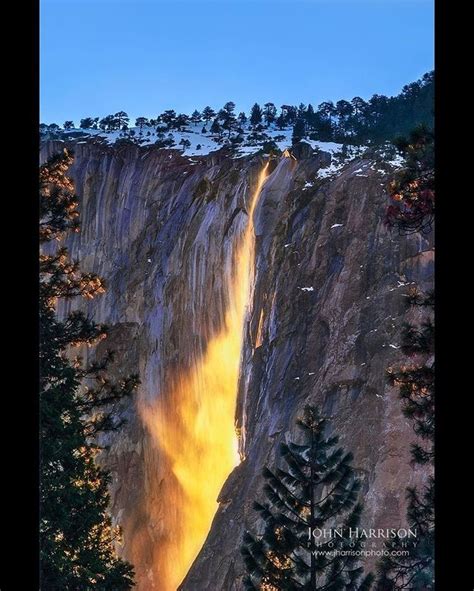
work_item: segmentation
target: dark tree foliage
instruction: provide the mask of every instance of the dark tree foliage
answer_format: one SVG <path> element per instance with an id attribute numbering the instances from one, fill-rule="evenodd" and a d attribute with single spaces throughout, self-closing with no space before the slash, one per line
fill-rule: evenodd
<path id="1" fill-rule="evenodd" d="M 297 107 L 289 105 L 282 105 L 281 108 L 283 117 L 284 117 L 286 125 L 293 125 L 295 122 L 298 116 L 298 111 Z"/>
<path id="2" fill-rule="evenodd" d="M 43 139 L 60 139 L 62 131 L 60 126 L 56 123 L 48 124 L 40 123 L 39 128 L 40 134 Z"/>
<path id="3" fill-rule="evenodd" d="M 310 138 L 321 141 L 331 141 L 334 136 L 334 127 L 331 119 L 323 115 L 319 111 L 314 114 L 312 118 L 312 123 L 310 127 L 315 132 L 311 133 L 310 131 Z"/>
<path id="4" fill-rule="evenodd" d="M 334 591 L 369 590 L 373 580 L 371 573 L 363 578 L 363 569 L 354 555 L 341 556 L 331 552 L 331 538 L 321 538 L 317 541 L 313 533 L 336 525 L 346 532 L 358 526 L 362 507 L 357 501 L 360 484 L 351 465 L 353 456 L 337 446 L 338 436 L 324 436 L 326 422 L 314 407 L 306 406 L 303 416 L 297 423 L 302 432 L 304 440 L 302 444 L 291 443 L 281 445 L 281 456 L 288 469 L 265 469 L 263 473 L 266 483 L 264 489 L 266 502 L 253 505 L 261 518 L 263 533 L 256 536 L 246 531 L 241 549 L 247 573 L 245 584 L 246 590 L 273 591 L 313 591 L 324 589 Z M 351 541 L 355 552 L 360 548 L 358 543 L 348 537 L 341 538 L 342 549 L 348 550 L 348 546 Z"/>
<path id="5" fill-rule="evenodd" d="M 138 117 L 137 119 L 136 117 L 135 126 L 138 127 L 139 127 L 140 131 L 145 127 L 150 125 L 150 120 L 145 117 Z"/>
<path id="6" fill-rule="evenodd" d="M 272 102 L 268 102 L 264 104 L 263 116 L 267 125 L 274 123 L 276 118 L 277 110 L 275 106 Z"/>
<path id="7" fill-rule="evenodd" d="M 388 369 L 388 378 L 391 384 L 398 387 L 403 406 L 403 412 L 412 422 L 414 430 L 422 443 L 412 445 L 411 453 L 413 465 L 428 465 L 432 467 L 434 460 L 434 385 L 435 379 L 434 356 L 434 326 L 431 315 L 434 304 L 434 292 L 424 294 L 415 289 L 408 294 L 408 304 L 430 312 L 430 316 L 417 325 L 405 324 L 402 335 L 402 350 L 410 361 L 402 367 Z M 403 549 L 399 541 L 390 550 L 408 550 L 408 556 L 387 556 L 379 563 L 377 587 L 377 591 L 398 591 L 402 590 L 425 591 L 434 589 L 434 480 L 432 474 L 421 491 L 414 487 L 406 489 L 408 502 L 407 519 L 410 528 L 417 530 L 417 544 Z"/>
<path id="8" fill-rule="evenodd" d="M 219 122 L 218 118 L 215 118 L 210 128 L 210 133 L 213 134 L 218 135 L 222 132 L 222 128 L 220 123 Z"/>
<path id="9" fill-rule="evenodd" d="M 128 129 L 129 119 L 128 114 L 123 111 L 119 111 L 114 115 L 108 115 L 103 118 L 99 120 L 93 120 L 91 121 L 98 121 L 98 125 L 99 129 L 106 131 L 114 131 L 122 129 Z M 81 121 L 81 128 L 82 126 L 82 122 L 84 122 L 84 127 L 89 126 L 88 124 L 91 120 L 92 119 L 88 118 Z"/>
<path id="10" fill-rule="evenodd" d="M 259 104 L 255 103 L 252 107 L 250 115 L 250 122 L 252 126 L 256 126 L 262 122 L 263 115 L 262 110 Z"/>
<path id="11" fill-rule="evenodd" d="M 120 126 L 117 119 L 114 115 L 108 115 L 98 121 L 98 127 L 104 131 L 114 131 L 120 129 Z"/>
<path id="12" fill-rule="evenodd" d="M 201 113 L 197 110 L 194 110 L 192 114 L 191 115 L 190 120 L 191 120 L 193 124 L 197 124 L 201 122 L 202 121 L 202 117 Z"/>
<path id="13" fill-rule="evenodd" d="M 172 126 L 173 127 L 179 131 L 183 131 L 187 124 L 188 124 L 189 120 L 188 116 L 185 114 L 178 114 Z"/>
<path id="14" fill-rule="evenodd" d="M 306 105 L 302 103 L 298 106 L 283 104 L 279 114 L 273 102 L 265 103 L 263 109 L 257 102 L 252 107 L 249 118 L 253 131 L 264 119 L 266 127 L 273 126 L 282 129 L 294 126 L 299 119 L 305 122 L 305 133 L 312 139 L 322 141 L 332 141 L 344 144 L 359 145 L 377 145 L 395 141 L 399 137 L 407 136 L 411 130 L 420 125 L 429 130 L 433 130 L 434 106 L 434 72 L 428 72 L 420 79 L 405 86 L 398 95 L 389 97 L 383 95 L 375 94 L 367 101 L 357 96 L 350 100 L 341 99 L 334 104 L 331 100 L 321 103 L 316 109 L 310 104 Z M 216 117 L 216 113 L 210 106 L 206 106 L 200 114 L 196 109 L 190 117 L 184 114 L 177 115 L 174 110 L 167 110 L 156 119 L 150 119 L 150 125 L 164 124 L 165 130 L 176 129 L 182 130 L 190 121 L 196 125 L 202 120 L 208 126 Z M 81 128 L 99 128 L 105 131 L 126 130 L 129 122 L 128 115 L 121 111 L 113 115 L 109 115 L 100 120 L 88 118 L 81 120 Z M 242 128 L 247 122 L 247 114 L 241 113 L 235 118 L 235 103 L 229 100 L 217 114 L 221 128 L 231 137 L 231 132 L 236 130 L 238 124 Z M 47 126 L 42 124 L 40 133 L 53 139 L 60 136 L 60 128 L 54 124 Z"/>
<path id="15" fill-rule="evenodd" d="M 216 114 L 214 110 L 211 107 L 207 106 L 203 109 L 202 113 L 202 117 L 206 124 L 208 124 L 214 118 Z"/>
<path id="16" fill-rule="evenodd" d="M 237 119 L 240 126 L 244 126 L 247 123 L 248 119 L 245 113 L 246 112 L 240 112 L 238 115 Z"/>
<path id="17" fill-rule="evenodd" d="M 114 115 L 114 119 L 116 123 L 116 128 L 120 130 L 123 126 L 128 127 L 129 121 L 129 117 L 127 113 L 123 111 L 119 111 Z"/>
<path id="18" fill-rule="evenodd" d="M 190 147 L 191 147 L 191 142 L 190 140 L 186 138 L 182 138 L 179 143 L 179 145 L 181 145 L 184 151 Z"/>
<path id="19" fill-rule="evenodd" d="M 302 114 L 303 119 L 307 122 L 305 123 L 310 124 L 313 120 L 315 113 L 313 106 L 309 103 L 307 107 L 305 110 Z"/>
<path id="20" fill-rule="evenodd" d="M 99 118 L 95 118 L 87 117 L 88 118 L 81 119 L 80 122 L 80 128 L 83 129 L 97 129 Z"/>
<path id="21" fill-rule="evenodd" d="M 226 113 L 231 114 L 233 114 L 235 110 L 236 105 L 235 104 L 233 101 L 228 101 L 223 107 L 223 109 Z"/>
<path id="22" fill-rule="evenodd" d="M 342 143 L 361 144 L 369 143 L 378 144 L 394 140 L 398 137 L 409 134 L 410 130 L 420 125 L 424 125 L 429 129 L 433 129 L 434 95 L 434 72 L 429 72 L 417 81 L 405 86 L 398 95 L 391 97 L 375 94 L 368 102 L 359 97 L 354 97 L 351 101 L 341 100 L 335 104 L 331 101 L 322 102 L 315 111 L 311 105 L 297 107 L 282 104 L 281 113 L 277 120 L 279 127 L 294 125 L 297 118 L 302 118 L 306 121 L 307 129 L 310 134 L 314 133 L 314 139 L 322 141 L 334 141 Z"/>
<path id="23" fill-rule="evenodd" d="M 164 124 L 167 130 L 173 127 L 176 119 L 176 112 L 173 110 L 167 110 L 162 113 L 162 114 L 158 116 L 158 122 Z"/>
<path id="24" fill-rule="evenodd" d="M 292 137 L 292 143 L 293 145 L 297 143 L 305 137 L 306 129 L 305 120 L 301 118 L 296 120 L 296 122 L 293 128 Z"/>
<path id="25" fill-rule="evenodd" d="M 217 119 L 219 124 L 222 129 L 228 132 L 228 136 L 230 137 L 231 133 L 237 126 L 237 121 L 236 117 L 234 113 L 235 107 L 235 103 L 230 101 L 225 104 L 223 108 L 219 111 L 217 115 Z M 212 126 L 211 131 L 212 133 Z"/>
<path id="26" fill-rule="evenodd" d="M 396 227 L 402 235 L 417 232 L 430 233 L 435 213 L 435 185 L 434 162 L 434 133 L 424 126 L 420 126 L 411 132 L 408 138 L 399 138 L 395 143 L 399 150 L 405 158 L 405 165 L 392 182 L 389 187 L 392 204 L 387 208 L 385 222 L 390 227 Z"/>
<path id="27" fill-rule="evenodd" d="M 110 475 L 95 462 L 100 449 L 96 436 L 100 433 L 120 428 L 107 409 L 134 391 L 138 383 L 138 376 L 131 376 L 116 383 L 107 378 L 107 367 L 113 356 L 110 352 L 102 360 L 86 365 L 74 351 L 80 346 L 92 346 L 107 336 L 106 327 L 95 323 L 82 312 L 72 311 L 60 321 L 56 312 L 58 302 L 80 297 L 91 299 L 104 291 L 104 283 L 96 274 L 81 272 L 78 263 L 69 258 L 67 249 L 57 243 L 69 231 L 78 232 L 78 211 L 72 183 L 65 174 L 72 161 L 72 153 L 65 150 L 40 167 L 40 240 L 42 247 L 40 258 L 40 565 L 41 589 L 45 591 L 82 590 L 121 591 L 133 587 L 133 570 L 131 565 L 116 556 L 114 545 L 120 536 L 119 528 L 113 526 L 108 512 L 109 496 L 107 491 Z"/>
<path id="28" fill-rule="evenodd" d="M 423 447 L 417 444 L 412 447 L 412 456 L 414 464 L 424 464 L 432 462 L 434 458 L 434 394 L 435 378 L 434 355 L 434 323 L 431 314 L 418 325 L 407 323 L 403 326 L 402 337 L 402 352 L 409 358 L 410 362 L 396 369 L 392 368 L 388 369 L 388 378 L 391 384 L 398 387 L 403 406 L 403 411 L 406 417 L 412 421 L 415 433 L 427 444 Z M 426 295 L 415 289 L 410 292 L 408 299 L 409 305 L 432 310 L 434 306 L 434 296 L 432 292 Z"/>
<path id="29" fill-rule="evenodd" d="M 281 130 L 285 128 L 287 124 L 286 125 L 286 121 L 283 112 L 277 117 L 276 122 L 276 124 L 277 128 Z"/>

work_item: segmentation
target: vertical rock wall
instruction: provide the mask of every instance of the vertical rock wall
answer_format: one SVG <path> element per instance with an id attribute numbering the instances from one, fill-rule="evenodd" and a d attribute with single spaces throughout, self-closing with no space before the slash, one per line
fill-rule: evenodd
<path id="1" fill-rule="evenodd" d="M 385 368 L 403 358 L 398 350 L 402 320 L 406 315 L 403 295 L 413 281 L 425 289 L 432 286 L 433 246 L 419 235 L 403 236 L 388 232 L 382 222 L 387 199 L 384 188 L 388 177 L 370 160 L 349 163 L 335 179 L 318 179 L 318 170 L 329 163 L 324 153 L 297 161 L 287 158 L 273 164 L 255 213 L 256 252 L 254 288 L 243 339 L 242 366 L 236 413 L 243 462 L 231 473 L 220 494 L 218 510 L 207 539 L 181 587 L 184 591 L 232 591 L 242 589 L 239 547 L 244 527 L 253 528 L 255 520 L 251 505 L 262 487 L 261 469 L 266 462 L 274 463 L 278 443 L 296 435 L 293 422 L 307 401 L 317 402 L 329 416 L 344 445 L 352 451 L 363 482 L 366 508 L 363 521 L 372 527 L 397 527 L 405 522 L 404 490 L 417 476 L 408 464 L 412 430 L 402 416 L 397 395 L 385 382 Z M 262 165 L 260 158 L 234 160 L 222 153 L 188 160 L 171 151 L 130 147 L 117 149 L 77 143 L 71 174 L 81 201 L 82 231 L 68 244 L 86 270 L 93 270 L 107 279 L 107 294 L 87 305 L 96 320 L 110 324 L 112 332 L 104 345 L 118 350 L 117 374 L 138 371 L 142 382 L 138 397 L 114 410 L 128 420 L 126 426 L 109 440 L 110 449 L 105 460 L 112 471 L 112 513 L 124 529 L 123 555 L 135 564 L 139 591 L 163 590 L 159 583 L 164 567 L 159 548 L 165 537 L 166 513 L 174 510 L 165 497 L 172 473 L 143 421 L 143 408 L 165 395 L 167 384 L 203 354 L 210 339 L 221 328 L 228 302 L 224 279 L 231 270 L 232 252 L 246 222 L 248 200 Z M 65 144 L 50 142 L 43 146 L 42 159 Z"/>

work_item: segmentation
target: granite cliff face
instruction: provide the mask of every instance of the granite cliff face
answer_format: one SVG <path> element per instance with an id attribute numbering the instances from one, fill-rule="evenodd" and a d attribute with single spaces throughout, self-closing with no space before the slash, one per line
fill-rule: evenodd
<path id="1" fill-rule="evenodd" d="M 398 398 L 385 381 L 385 368 L 401 359 L 398 349 L 402 321 L 406 314 L 403 295 L 413 281 L 423 289 L 432 287 L 433 244 L 418 235 L 400 236 L 385 229 L 382 221 L 387 201 L 385 187 L 391 171 L 368 159 L 349 162 L 335 178 L 320 178 L 319 172 L 330 163 L 330 155 L 301 153 L 298 159 L 282 158 L 271 162 L 253 214 L 255 245 L 252 251 L 251 282 L 243 332 L 224 344 L 237 359 L 235 385 L 236 408 L 210 406 L 208 421 L 222 416 L 215 428 L 228 432 L 236 426 L 241 462 L 233 469 L 219 493 L 215 514 L 209 534 L 180 587 L 184 591 L 241 591 L 243 569 L 239 549 L 244 528 L 255 528 L 255 514 L 250 506 L 262 488 L 262 465 L 275 462 L 279 442 L 296 435 L 294 422 L 306 402 L 316 402 L 333 418 L 332 427 L 341 437 L 341 443 L 355 454 L 355 463 L 364 482 L 365 507 L 364 522 L 369 527 L 398 527 L 405 523 L 404 491 L 417 475 L 408 464 L 412 430 L 402 415 Z M 250 205 L 265 161 L 259 157 L 233 159 L 222 152 L 199 158 L 182 158 L 177 152 L 130 146 L 117 148 L 75 143 L 75 162 L 69 171 L 81 201 L 82 231 L 68 242 L 72 252 L 81 259 L 82 266 L 107 278 L 107 294 L 87 305 L 95 319 L 112 326 L 108 342 L 100 345 L 117 350 L 116 374 L 138 372 L 142 382 L 138 396 L 114 409 L 128 423 L 107 442 L 111 446 L 104 460 L 112 472 L 112 514 L 125 533 L 121 553 L 136 566 L 138 591 L 174 591 L 187 571 L 197 550 L 191 530 L 196 528 L 193 513 L 201 513 L 199 496 L 181 485 L 197 476 L 194 490 L 215 465 L 208 463 L 203 438 L 189 433 L 181 409 L 180 393 L 187 388 L 195 367 L 215 355 L 213 368 L 220 365 L 221 338 L 228 328 L 239 271 L 239 254 L 249 221 Z M 163 446 L 164 427 L 159 425 L 163 411 L 192 464 L 177 470 L 172 452 Z M 42 160 L 64 146 L 61 142 L 47 142 L 42 149 Z M 187 412 L 199 414 L 204 405 L 194 398 Z M 194 381 L 210 379 L 203 370 Z M 218 373 L 216 391 L 224 387 Z M 185 518 L 179 516 L 179 507 L 186 507 Z M 175 534 L 181 539 L 177 553 Z"/>

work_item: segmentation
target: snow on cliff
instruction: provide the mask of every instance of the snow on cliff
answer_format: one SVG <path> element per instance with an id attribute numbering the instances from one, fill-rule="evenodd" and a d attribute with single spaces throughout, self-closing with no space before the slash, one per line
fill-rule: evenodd
<path id="1" fill-rule="evenodd" d="M 106 143 L 113 144 L 118 140 L 125 139 L 130 139 L 139 145 L 153 145 L 160 139 L 172 139 L 174 143 L 171 147 L 182 150 L 183 156 L 194 156 L 205 155 L 218 150 L 230 142 L 230 138 L 225 134 L 220 137 L 207 131 L 203 133 L 203 122 L 195 124 L 188 124 L 182 131 L 172 130 L 168 133 L 158 134 L 155 127 L 132 127 L 125 131 L 106 131 L 95 129 L 72 129 L 62 132 L 64 139 L 68 137 L 77 137 L 79 142 L 84 141 L 93 136 L 103 138 Z M 237 144 L 236 156 L 241 157 L 253 154 L 261 150 L 265 141 L 272 142 L 282 151 L 292 146 L 292 126 L 282 129 L 271 126 L 263 130 L 264 139 L 253 139 L 252 132 L 249 126 L 245 126 L 241 138 L 241 142 Z M 320 149 L 327 152 L 334 153 L 341 150 L 342 145 L 332 142 L 322 142 L 314 140 L 303 140 L 314 149 Z M 187 140 L 191 143 L 183 149 L 183 140 Z M 230 137 L 235 139 L 238 134 L 234 132 Z"/>
<path id="2" fill-rule="evenodd" d="M 201 122 L 186 124 L 181 131 L 171 129 L 159 132 L 155 126 L 131 127 L 126 130 L 106 131 L 95 129 L 73 129 L 59 131 L 60 140 L 74 140 L 78 143 L 85 143 L 94 138 L 111 146 L 119 142 L 128 142 L 141 146 L 154 146 L 158 149 L 170 149 L 179 150 L 184 157 L 204 156 L 228 146 L 233 148 L 233 158 L 243 158 L 264 150 L 267 154 L 272 148 L 283 152 L 292 147 L 293 126 L 288 126 L 280 130 L 275 124 L 254 129 L 250 124 L 243 125 L 238 132 L 215 134 L 208 130 L 209 126 Z M 307 144 L 315 151 L 320 150 L 331 155 L 330 165 L 318 170 L 317 179 L 331 179 L 338 175 L 347 163 L 364 155 L 368 148 L 367 146 L 354 146 L 305 138 L 300 141 Z M 377 151 L 384 162 L 392 168 L 399 168 L 404 161 L 398 156 L 385 154 L 382 146 Z M 367 176 L 362 169 L 355 171 L 356 176 Z M 306 184 L 305 190 L 311 185 Z M 386 171 L 377 169 L 380 173 Z"/>

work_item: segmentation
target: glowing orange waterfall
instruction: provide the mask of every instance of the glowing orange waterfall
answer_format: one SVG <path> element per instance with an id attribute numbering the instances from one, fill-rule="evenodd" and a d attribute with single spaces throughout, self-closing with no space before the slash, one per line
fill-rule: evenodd
<path id="1" fill-rule="evenodd" d="M 173 478 L 164 479 L 159 495 L 163 502 L 163 534 L 154 554 L 154 561 L 160 574 L 159 591 L 175 591 L 185 576 L 204 542 L 217 508 L 216 499 L 226 478 L 239 461 L 234 420 L 242 342 L 242 332 L 250 290 L 254 253 L 254 236 L 253 215 L 267 172 L 268 162 L 261 172 L 249 205 L 247 226 L 235 250 L 234 271 L 229 281 L 229 304 L 222 329 L 208 344 L 202 357 L 185 375 L 178 375 L 171 388 L 161 399 L 157 408 L 142 413 L 145 423 L 169 464 Z"/>

